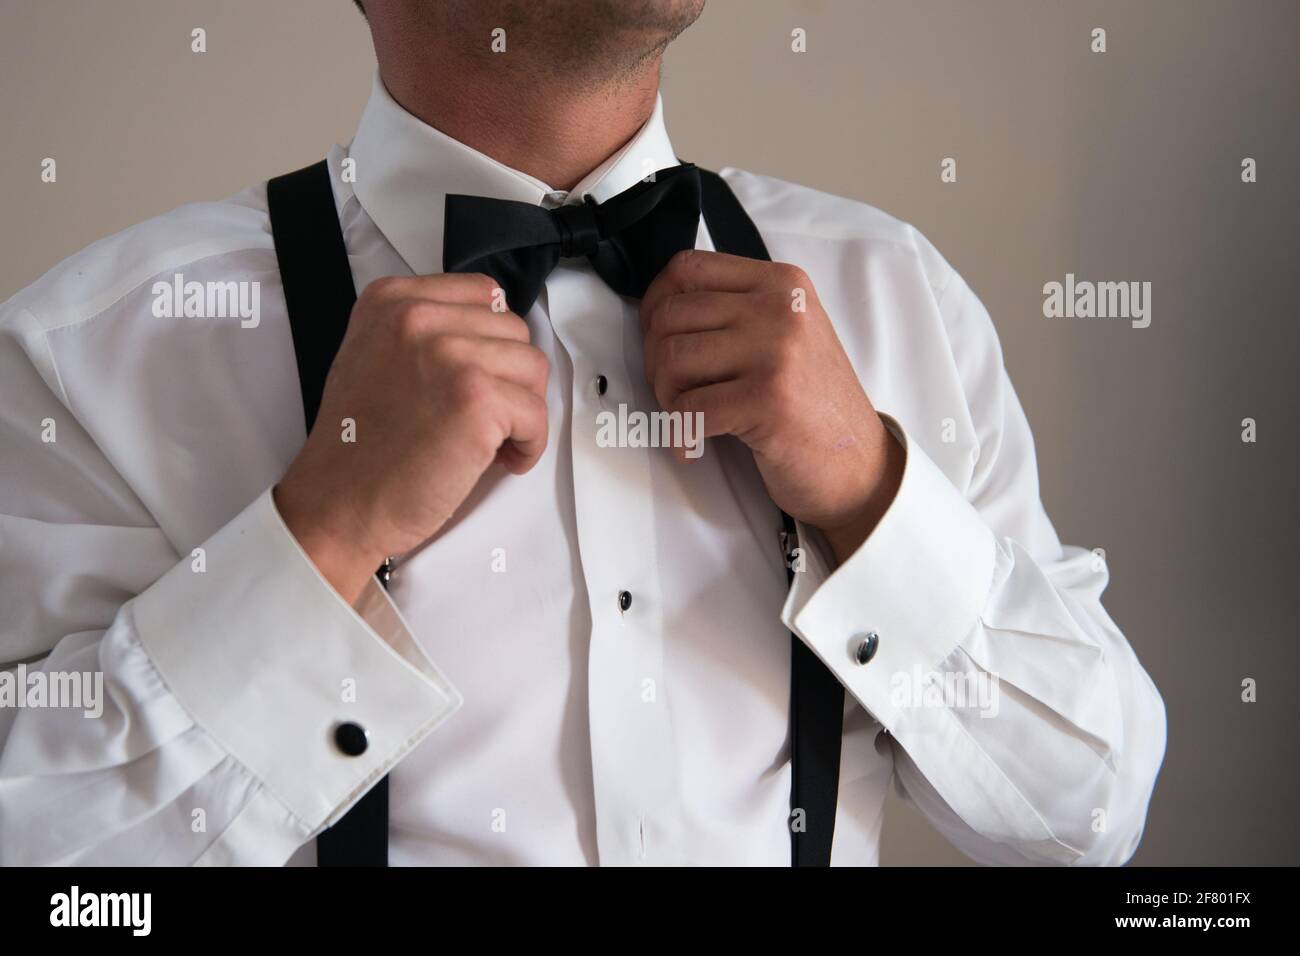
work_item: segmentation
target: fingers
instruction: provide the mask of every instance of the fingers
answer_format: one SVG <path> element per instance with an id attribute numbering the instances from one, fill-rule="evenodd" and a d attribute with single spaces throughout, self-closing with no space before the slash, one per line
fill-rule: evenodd
<path id="1" fill-rule="evenodd" d="M 783 293 L 775 292 L 735 293 L 706 291 L 685 293 L 664 297 L 652 311 L 642 311 L 641 318 L 647 358 L 651 357 L 664 339 L 677 334 L 715 330 L 738 329 L 744 326 L 754 327 L 754 334 L 761 334 L 760 322 L 766 318 L 787 316 L 788 303 Z"/>
<path id="2" fill-rule="evenodd" d="M 543 352 L 527 343 L 508 339 L 456 334 L 444 334 L 431 337 L 428 346 L 431 355 L 443 368 L 462 367 L 474 367 L 494 377 L 524 388 L 544 399 L 549 375 L 549 364 Z"/>
<path id="3" fill-rule="evenodd" d="M 404 299 L 426 299 L 430 301 L 486 306 L 491 307 L 499 285 L 494 279 L 482 273 L 444 274 L 403 277 L 399 276 L 382 277 L 371 282 L 363 291 L 362 295 L 378 301 L 394 301 Z"/>
<path id="4" fill-rule="evenodd" d="M 686 250 L 675 255 L 649 286 L 641 304 L 642 314 L 653 312 L 662 298 L 683 293 L 701 291 L 730 292 L 747 292 L 762 289 L 789 291 L 795 287 L 811 288 L 807 276 L 794 266 L 699 250 Z"/>
<path id="5" fill-rule="evenodd" d="M 663 336 L 682 332 L 724 328 L 743 315 L 746 298 L 743 294 L 717 291 L 696 291 L 661 296 L 653 306 L 647 308 L 643 299 L 640 317 L 643 334 Z"/>
<path id="6" fill-rule="evenodd" d="M 661 407 L 669 409 L 680 393 L 711 383 L 724 381 L 740 377 L 748 366 L 750 343 L 735 330 L 710 330 L 670 335 L 653 343 L 647 342 L 646 359 L 647 378 Z"/>
<path id="7" fill-rule="evenodd" d="M 700 292 L 686 293 L 665 298 L 649 318 L 644 347 L 647 381 L 657 384 L 663 365 L 673 366 L 684 377 L 678 386 L 691 387 L 709 381 L 718 381 L 733 377 L 758 362 L 770 337 L 782 331 L 789 314 L 784 292 L 764 292 L 746 293 Z"/>
<path id="8" fill-rule="evenodd" d="M 703 428 L 701 439 L 723 435 L 734 435 L 743 438 L 753 425 L 751 408 L 753 404 L 749 388 L 742 380 L 737 379 L 709 384 L 680 393 L 671 405 L 664 407 L 671 411 L 691 415 L 700 414 Z"/>
<path id="9" fill-rule="evenodd" d="M 418 320 L 427 332 L 438 334 L 461 334 L 508 340 L 526 344 L 531 341 L 531 333 L 526 322 L 512 312 L 496 312 L 478 305 L 453 303 L 419 301 L 399 304 L 398 309 L 405 307 L 413 309 L 420 315 Z"/>
<path id="10" fill-rule="evenodd" d="M 496 383 L 495 396 L 497 411 L 508 437 L 497 453 L 497 460 L 511 473 L 521 475 L 532 469 L 545 450 L 548 431 L 548 418 L 546 402 L 536 392 L 508 381 L 500 381 Z"/>

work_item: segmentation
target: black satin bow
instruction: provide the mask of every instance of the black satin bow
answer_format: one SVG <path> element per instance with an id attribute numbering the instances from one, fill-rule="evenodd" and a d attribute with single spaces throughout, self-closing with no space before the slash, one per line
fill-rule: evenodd
<path id="1" fill-rule="evenodd" d="M 547 277 L 561 257 L 587 257 L 601 278 L 617 293 L 638 298 L 677 251 L 695 247 L 700 211 L 700 183 L 698 169 L 690 163 L 664 169 L 604 202 L 566 205 L 550 210 L 524 202 L 454 194 L 446 196 L 443 265 L 446 273 L 484 272 L 497 280 L 504 290 L 510 310 L 522 317 L 532 307 Z"/>

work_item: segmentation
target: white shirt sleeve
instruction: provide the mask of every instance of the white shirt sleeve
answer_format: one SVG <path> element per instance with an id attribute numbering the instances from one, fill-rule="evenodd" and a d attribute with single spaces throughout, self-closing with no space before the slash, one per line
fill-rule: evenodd
<path id="1" fill-rule="evenodd" d="M 961 277 L 953 277 L 939 298 L 976 433 L 979 456 L 968 487 L 958 488 L 895 419 L 882 416 L 906 448 L 906 467 L 896 499 L 867 541 L 838 568 L 816 530 L 798 527 L 807 567 L 796 576 L 782 619 L 813 649 L 863 707 L 884 727 L 901 789 L 951 842 L 977 861 L 993 864 L 1122 864 L 1136 849 L 1165 745 L 1165 711 L 1157 690 L 1100 601 L 1109 576 L 1102 557 L 1081 548 L 1062 546 L 1040 501 L 1032 435 L 1005 371 L 992 322 Z M 857 649 L 870 631 L 878 636 L 874 658 L 859 664 Z"/>
<path id="2" fill-rule="evenodd" d="M 0 437 L 6 446 L 0 460 L 0 668 L 52 674 L 102 675 L 102 694 L 94 708 L 0 705 L 0 864 L 279 864 L 343 812 L 461 703 L 459 696 L 416 645 L 392 603 L 373 579 L 355 609 L 342 600 L 315 568 L 279 518 L 268 489 L 203 544 L 201 559 L 176 552 L 113 467 L 40 375 L 39 338 L 0 334 Z M 346 756 L 334 744 L 334 729 L 351 721 L 368 731 L 368 747 L 359 756 Z M 58 425 L 55 442 L 41 441 L 45 417 Z"/>

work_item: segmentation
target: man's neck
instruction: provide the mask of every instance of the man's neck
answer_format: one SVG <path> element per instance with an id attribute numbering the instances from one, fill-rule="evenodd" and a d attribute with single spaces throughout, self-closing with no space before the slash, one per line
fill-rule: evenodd
<path id="1" fill-rule="evenodd" d="M 533 176 L 554 189 L 567 190 L 625 145 L 651 116 L 656 101 L 661 60 L 658 56 L 643 62 L 635 72 L 596 86 L 575 84 L 562 90 L 555 83 L 530 85 L 526 80 L 512 83 L 495 70 L 490 76 L 472 68 L 476 63 L 442 63 L 436 73 L 411 68 L 410 62 L 380 64 L 381 77 L 390 94 L 405 110 L 436 129 L 507 166 Z"/>

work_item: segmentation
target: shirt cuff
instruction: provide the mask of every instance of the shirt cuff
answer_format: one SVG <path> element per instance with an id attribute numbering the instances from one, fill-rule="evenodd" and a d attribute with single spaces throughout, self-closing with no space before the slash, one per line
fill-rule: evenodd
<path id="1" fill-rule="evenodd" d="M 844 686 L 885 728 L 894 731 L 904 710 L 890 698 L 896 681 L 933 672 L 978 622 L 991 586 L 996 554 L 996 538 L 973 507 L 892 417 L 880 416 L 904 447 L 906 457 L 902 479 L 894 500 L 867 540 L 837 569 L 827 543 L 815 529 L 796 523 L 804 569 L 797 572 L 782 613 L 782 621 L 815 652 Z M 877 634 L 876 654 L 866 663 L 858 662 L 858 650 L 869 632 Z"/>
<path id="2" fill-rule="evenodd" d="M 346 603 L 320 574 L 280 518 L 268 490 L 203 544 L 203 565 L 187 557 L 131 602 L 136 633 L 167 685 L 195 722 L 246 768 L 312 832 L 333 821 L 461 704 L 461 697 L 418 646 L 396 608 L 376 580 L 369 581 L 355 609 Z M 360 725 L 369 735 L 364 753 L 347 756 L 334 743 L 335 728 L 346 722 Z"/>

